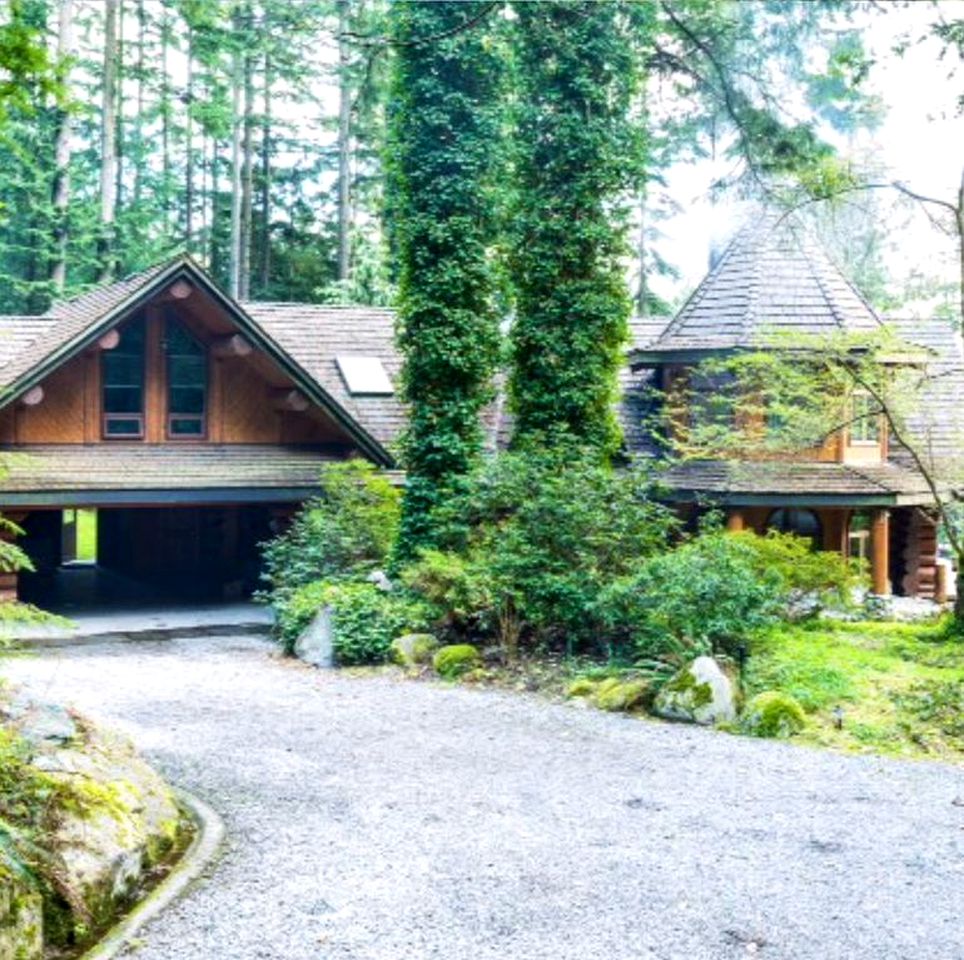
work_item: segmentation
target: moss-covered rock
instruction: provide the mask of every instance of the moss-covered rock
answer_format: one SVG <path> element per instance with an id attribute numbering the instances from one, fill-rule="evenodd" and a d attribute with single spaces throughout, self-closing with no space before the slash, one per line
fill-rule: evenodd
<path id="1" fill-rule="evenodd" d="M 572 682 L 567 689 L 567 697 L 572 698 L 583 698 L 590 697 L 595 693 L 598 683 L 586 677 L 580 677 Z"/>
<path id="2" fill-rule="evenodd" d="M 457 644 L 442 647 L 435 654 L 433 660 L 433 667 L 440 676 L 447 679 L 454 679 L 482 667 L 482 658 L 477 648 L 469 644 Z"/>
<path id="3" fill-rule="evenodd" d="M 621 680 L 616 678 L 602 682 L 597 688 L 593 699 L 596 705 L 603 710 L 615 712 L 625 712 L 645 708 L 651 699 L 652 686 L 649 682 L 642 680 Z"/>
<path id="4" fill-rule="evenodd" d="M 741 726 L 744 731 L 754 736 L 772 738 L 787 738 L 801 731 L 806 723 L 805 713 L 799 702 L 791 695 L 778 691 L 765 691 L 752 698 L 747 705 L 741 719 Z"/>
<path id="5" fill-rule="evenodd" d="M 653 707 L 655 713 L 667 719 L 706 724 L 732 721 L 736 719 L 735 696 L 731 680 L 713 658 L 702 655 L 681 670 L 662 687 L 656 696 Z"/>
<path id="6" fill-rule="evenodd" d="M 401 666 L 408 667 L 422 666 L 431 662 L 433 655 L 439 647 L 439 642 L 433 635 L 424 633 L 416 633 L 400 636 L 391 643 L 391 655 L 392 661 Z"/>
<path id="7" fill-rule="evenodd" d="M 41 895 L 33 882 L 23 875 L 21 867 L 11 861 L 4 855 L 0 855 L 0 960 L 39 960 L 43 955 L 43 904 Z"/>

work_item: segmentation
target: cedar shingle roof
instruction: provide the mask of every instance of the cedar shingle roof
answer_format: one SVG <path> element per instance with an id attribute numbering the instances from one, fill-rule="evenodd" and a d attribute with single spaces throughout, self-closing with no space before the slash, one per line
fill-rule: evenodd
<path id="1" fill-rule="evenodd" d="M 402 359 L 394 346 L 394 312 L 388 309 L 368 307 L 336 307 L 308 304 L 260 302 L 251 301 L 241 304 L 246 313 L 287 353 L 346 411 L 386 448 L 395 445 L 405 424 L 405 410 L 397 396 L 367 396 L 350 394 L 336 363 L 337 355 L 380 358 L 397 391 Z"/>
<path id="2" fill-rule="evenodd" d="M 155 279 L 184 261 L 184 256 L 164 262 L 116 282 L 100 286 L 71 299 L 55 303 L 45 315 L 32 317 L 0 316 L 0 388 L 12 386 L 20 378 L 90 328 L 109 316 L 115 309 L 126 303 L 140 291 L 148 288 Z"/>
<path id="3" fill-rule="evenodd" d="M 126 491 L 135 492 L 273 489 L 315 491 L 323 463 L 338 459 L 336 453 L 321 447 L 259 445 L 102 443 L 97 445 L 31 445 L 2 448 L 6 472 L 2 485 L 5 500 L 16 494 Z"/>
<path id="4" fill-rule="evenodd" d="M 931 502 L 929 490 L 923 480 L 917 474 L 893 464 L 874 465 L 809 462 L 736 462 L 719 460 L 688 461 L 672 466 L 662 476 L 662 481 L 677 494 L 710 495 L 736 502 L 742 497 L 789 496 L 799 499 L 809 497 L 815 505 L 826 498 L 853 497 L 882 505 L 925 504 Z"/>
<path id="5" fill-rule="evenodd" d="M 794 217 L 769 213 L 747 224 L 730 243 L 718 261 L 673 320 L 644 352 L 651 355 L 684 351 L 708 351 L 761 346 L 778 335 L 790 332 L 810 336 L 842 331 L 849 332 L 872 331 L 880 326 L 879 318 Z"/>

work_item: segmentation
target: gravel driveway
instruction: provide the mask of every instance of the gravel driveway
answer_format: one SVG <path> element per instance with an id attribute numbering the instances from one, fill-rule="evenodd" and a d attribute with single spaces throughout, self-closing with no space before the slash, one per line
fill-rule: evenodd
<path id="1" fill-rule="evenodd" d="M 695 960 L 759 956 L 768 960 L 959 959 L 964 957 L 964 769 L 847 757 L 683 727 L 637 721 L 529 698 L 381 678 L 342 678 L 276 660 L 263 639 L 243 636 L 78 646 L 8 663 L 3 670 L 50 700 L 67 702 L 127 732 L 170 780 L 200 795 L 223 814 L 229 833 L 228 849 L 209 879 L 147 929 L 138 960 L 417 960 L 421 958 L 488 960 Z"/>

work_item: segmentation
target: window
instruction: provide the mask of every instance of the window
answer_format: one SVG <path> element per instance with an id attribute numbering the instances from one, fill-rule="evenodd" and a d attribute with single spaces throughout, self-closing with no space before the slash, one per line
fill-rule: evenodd
<path id="1" fill-rule="evenodd" d="M 106 438 L 125 439 L 141 439 L 144 435 L 145 323 L 142 315 L 127 323 L 120 332 L 120 340 L 114 349 L 102 351 L 103 417 L 103 433 Z"/>
<path id="2" fill-rule="evenodd" d="M 204 437 L 207 390 L 207 357 L 205 349 L 176 319 L 168 318 L 166 322 L 165 354 L 167 375 L 168 417 L 167 436 L 172 439 L 199 437 Z"/>
<path id="3" fill-rule="evenodd" d="M 820 546 L 822 528 L 818 517 L 813 511 L 805 509 L 789 508 L 780 508 L 772 512 L 767 521 L 767 527 L 785 533 L 790 533 L 811 539 L 814 547 Z"/>
<path id="4" fill-rule="evenodd" d="M 850 425 L 850 442 L 858 444 L 878 444 L 880 440 L 880 416 L 879 407 L 869 394 L 863 393 L 855 393 L 852 399 L 852 421 Z"/>

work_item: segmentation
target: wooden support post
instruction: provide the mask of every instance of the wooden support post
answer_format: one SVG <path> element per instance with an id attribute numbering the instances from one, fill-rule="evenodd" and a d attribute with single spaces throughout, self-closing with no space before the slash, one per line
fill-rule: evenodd
<path id="1" fill-rule="evenodd" d="M 726 522 L 726 530 L 732 532 L 738 532 L 747 528 L 743 511 L 737 509 L 728 512 Z"/>
<path id="2" fill-rule="evenodd" d="M 871 558 L 871 569 L 872 589 L 873 593 L 881 596 L 890 595 L 891 591 L 889 575 L 889 552 L 890 524 L 889 511 L 882 509 L 874 510 L 871 525 L 872 553 Z"/>

